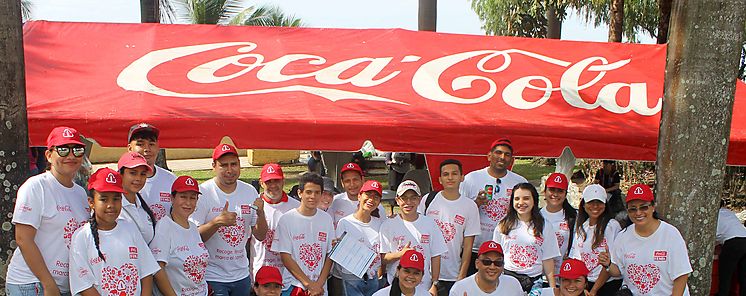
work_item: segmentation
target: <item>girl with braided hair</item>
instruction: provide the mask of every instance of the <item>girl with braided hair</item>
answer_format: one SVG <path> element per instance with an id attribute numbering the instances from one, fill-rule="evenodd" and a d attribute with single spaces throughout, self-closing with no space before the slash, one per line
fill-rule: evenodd
<path id="1" fill-rule="evenodd" d="M 73 234 L 70 250 L 70 287 L 72 295 L 95 296 L 103 295 L 120 296 L 151 296 L 153 287 L 153 274 L 160 270 L 150 250 L 133 224 L 118 219 L 122 206 L 122 178 L 117 172 L 103 167 L 90 176 L 88 188 L 90 193 L 88 200 L 92 214 L 90 220 Z"/>
<path id="2" fill-rule="evenodd" d="M 118 162 L 118 168 L 122 178 L 124 193 L 124 198 L 122 201 L 122 210 L 119 219 L 131 222 L 138 229 L 146 243 L 150 245 L 155 235 L 155 229 L 156 221 L 154 213 L 139 193 L 146 184 L 147 177 L 153 170 L 146 160 L 141 154 L 134 152 L 126 152 L 120 158 Z"/>

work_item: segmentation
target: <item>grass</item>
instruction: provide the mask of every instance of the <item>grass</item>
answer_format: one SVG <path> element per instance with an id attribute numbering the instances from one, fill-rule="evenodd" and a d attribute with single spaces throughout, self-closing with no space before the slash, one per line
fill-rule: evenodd
<path id="1" fill-rule="evenodd" d="M 545 166 L 537 165 L 533 164 L 531 159 L 516 159 L 512 171 L 524 177 L 530 181 L 538 180 L 540 181 L 542 177 L 551 173 L 554 172 L 555 168 L 554 166 Z"/>

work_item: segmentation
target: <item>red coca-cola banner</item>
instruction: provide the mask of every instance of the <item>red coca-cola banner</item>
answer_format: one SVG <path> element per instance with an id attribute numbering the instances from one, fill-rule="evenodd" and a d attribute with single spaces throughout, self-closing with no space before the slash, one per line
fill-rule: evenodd
<path id="1" fill-rule="evenodd" d="M 484 154 L 495 137 L 510 137 L 519 156 L 558 156 L 564 146 L 570 146 L 577 157 L 655 160 L 661 106 L 666 48 L 661 45 L 620 44 L 447 34 L 388 29 L 361 30 L 184 25 L 29 22 L 24 29 L 30 135 L 33 145 L 43 145 L 48 132 L 56 125 L 70 125 L 105 146 L 124 146 L 129 125 L 145 121 L 161 128 L 161 147 L 213 147 L 224 136 L 230 136 L 238 146 L 248 148 L 289 149 L 358 150 L 364 140 L 371 140 L 380 150 L 464 154 Z M 731 164 L 746 164 L 746 120 L 742 100 L 736 100 L 729 158 Z M 745 98 L 742 82 L 737 96 Z"/>

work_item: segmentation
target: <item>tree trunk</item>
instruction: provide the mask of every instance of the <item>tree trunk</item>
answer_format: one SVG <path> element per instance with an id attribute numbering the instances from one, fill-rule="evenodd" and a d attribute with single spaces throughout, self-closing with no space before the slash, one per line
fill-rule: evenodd
<path id="1" fill-rule="evenodd" d="M 690 295 L 708 295 L 710 290 L 711 273 L 717 216 L 724 177 L 734 97 L 737 67 L 744 22 L 746 17 L 746 0 L 719 0 L 705 1 L 675 0 L 673 4 L 664 87 L 664 95 L 656 164 L 658 209 L 663 218 L 678 228 L 686 241 L 693 270 L 689 278 Z"/>
<path id="2" fill-rule="evenodd" d="M 1 187 L 0 212 L 4 213 L 2 217 L 2 231 L 0 231 L 0 273 L 5 274 L 9 263 L 10 255 L 15 247 L 14 232 L 11 221 L 18 188 L 29 177 L 29 160 L 28 131 L 26 105 L 24 63 L 22 37 L 22 24 L 19 0 L 0 1 L 0 84 L 4 90 L 0 92 L 0 143 L 0 181 Z M 4 289 L 5 283 L 5 276 L 0 278 L 0 284 Z"/>
<path id="3" fill-rule="evenodd" d="M 418 31 L 436 31 L 437 13 L 437 0 L 419 0 L 418 13 Z"/>
<path id="4" fill-rule="evenodd" d="M 555 3 L 550 3 L 547 7 L 546 13 L 547 23 L 547 38 L 552 39 L 561 39 L 561 35 L 562 23 L 560 20 L 558 13 L 559 13 Z"/>
<path id="5" fill-rule="evenodd" d="M 659 20 L 657 38 L 656 44 L 665 44 L 668 40 L 669 24 L 670 24 L 672 0 L 658 0 L 659 14 Z"/>
<path id="6" fill-rule="evenodd" d="M 609 29 L 608 42 L 622 42 L 623 31 L 624 13 L 624 0 L 612 0 L 611 3 Z"/>
<path id="7" fill-rule="evenodd" d="M 160 23 L 159 0 L 140 0 L 141 19 L 141 23 Z"/>

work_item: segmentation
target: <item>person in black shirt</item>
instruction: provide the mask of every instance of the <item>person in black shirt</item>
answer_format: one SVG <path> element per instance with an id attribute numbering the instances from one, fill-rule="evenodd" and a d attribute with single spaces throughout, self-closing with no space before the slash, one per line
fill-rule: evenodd
<path id="1" fill-rule="evenodd" d="M 614 214 L 624 210 L 624 206 L 621 199 L 621 192 L 620 188 L 621 176 L 617 168 L 615 160 L 604 160 L 602 168 L 595 173 L 594 184 L 599 184 L 604 187 L 609 197 L 608 205 Z"/>

